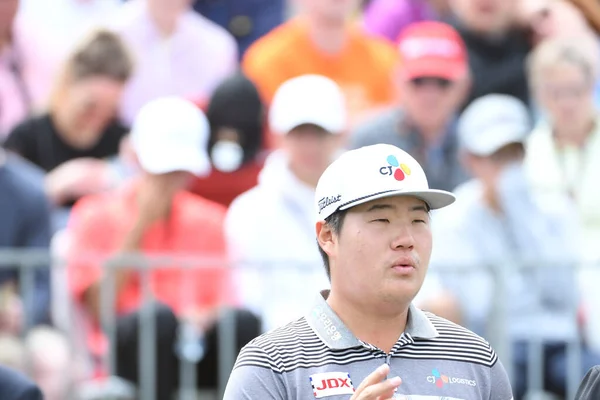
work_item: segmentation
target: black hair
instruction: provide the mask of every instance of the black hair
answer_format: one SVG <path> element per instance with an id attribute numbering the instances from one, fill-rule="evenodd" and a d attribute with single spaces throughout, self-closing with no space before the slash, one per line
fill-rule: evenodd
<path id="1" fill-rule="evenodd" d="M 339 236 L 347 212 L 338 210 L 325 219 L 325 222 L 329 227 L 333 233 Z M 318 248 L 321 255 L 326 273 L 329 280 L 331 280 L 331 274 L 329 260 L 327 253 L 325 253 L 317 241 Z"/>

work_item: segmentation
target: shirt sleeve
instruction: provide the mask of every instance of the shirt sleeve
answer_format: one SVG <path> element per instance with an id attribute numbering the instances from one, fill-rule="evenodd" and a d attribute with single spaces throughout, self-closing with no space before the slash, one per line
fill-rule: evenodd
<path id="1" fill-rule="evenodd" d="M 490 395 L 489 400 L 513 400 L 513 394 L 511 385 L 507 374 L 501 362 L 497 361 L 491 369 L 490 375 L 491 385 Z"/>
<path id="2" fill-rule="evenodd" d="M 31 129 L 31 125 L 29 121 L 25 121 L 14 128 L 8 135 L 3 145 L 6 149 L 18 154 L 29 161 L 37 165 L 35 153 L 36 146 L 33 137 L 34 133 Z"/>
<path id="3" fill-rule="evenodd" d="M 36 248 L 49 249 L 51 237 L 50 205 L 41 191 L 38 196 L 32 198 L 30 210 L 24 217 L 26 220 L 25 227 L 26 231 L 23 246 L 27 248 Z M 50 314 L 50 269 L 47 264 L 40 268 L 36 268 L 34 275 L 34 293 L 27 293 L 31 298 L 27 299 L 28 309 L 29 315 L 31 315 L 34 323 L 39 324 L 49 322 Z"/>
<path id="4" fill-rule="evenodd" d="M 245 347 L 240 353 L 236 362 L 236 365 L 229 378 L 224 395 L 224 400 L 288 400 L 282 376 L 276 372 L 270 367 L 274 362 L 271 358 L 263 349 L 251 344 Z"/>
<path id="5" fill-rule="evenodd" d="M 100 206 L 94 196 L 82 198 L 76 203 L 71 212 L 67 230 L 70 244 L 67 259 L 67 268 L 69 287 L 74 297 L 79 299 L 87 289 L 100 279 L 102 275 L 102 264 L 114 251 L 114 246 L 110 238 L 117 236 L 107 215 Z"/>

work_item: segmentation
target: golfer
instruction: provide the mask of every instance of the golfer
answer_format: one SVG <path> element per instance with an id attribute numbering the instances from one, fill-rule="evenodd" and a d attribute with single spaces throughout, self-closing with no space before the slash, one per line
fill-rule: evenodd
<path id="1" fill-rule="evenodd" d="M 511 400 L 513 396 L 506 372 L 494 351 L 486 341 L 466 329 L 418 309 L 411 304 L 426 276 L 432 245 L 430 210 L 445 207 L 454 202 L 454 196 L 448 192 L 429 189 L 423 169 L 409 154 L 391 145 L 379 144 L 346 152 L 328 167 L 321 177 L 316 188 L 315 209 L 316 237 L 331 284 L 331 290 L 320 293 L 306 316 L 256 338 L 241 351 L 225 391 L 224 400 L 305 400 L 313 398 L 363 400 L 399 399 L 412 400 Z"/>

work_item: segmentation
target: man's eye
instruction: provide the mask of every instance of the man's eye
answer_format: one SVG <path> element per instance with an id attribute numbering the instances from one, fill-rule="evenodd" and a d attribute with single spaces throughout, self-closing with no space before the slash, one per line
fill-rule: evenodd
<path id="1" fill-rule="evenodd" d="M 389 223 L 389 220 L 387 219 L 377 219 L 372 222 L 380 222 Z"/>
<path id="2" fill-rule="evenodd" d="M 415 219 L 417 220 L 413 220 L 413 223 L 425 223 L 425 220 L 419 219 Z"/>

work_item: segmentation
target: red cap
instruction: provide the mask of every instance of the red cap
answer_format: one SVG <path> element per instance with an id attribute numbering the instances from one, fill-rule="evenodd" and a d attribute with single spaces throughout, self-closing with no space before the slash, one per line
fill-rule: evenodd
<path id="1" fill-rule="evenodd" d="M 467 74 L 468 70 L 468 59 L 466 47 L 458 32 L 449 25 L 439 22 L 428 21 L 411 24 L 404 29 L 399 36 L 397 43 L 402 63 L 401 67 L 402 75 L 408 79 L 423 77 L 434 77 L 455 80 Z"/>

